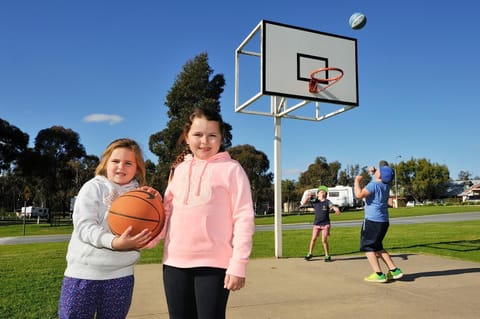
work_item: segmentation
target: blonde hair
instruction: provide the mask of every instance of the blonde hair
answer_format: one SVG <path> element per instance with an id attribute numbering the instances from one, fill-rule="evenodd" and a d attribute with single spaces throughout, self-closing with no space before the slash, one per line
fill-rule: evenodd
<path id="1" fill-rule="evenodd" d="M 131 139 L 126 138 L 123 138 L 112 141 L 107 147 L 103 153 L 100 162 L 96 168 L 95 173 L 97 175 L 101 175 L 106 176 L 106 167 L 108 160 L 115 149 L 120 148 L 127 148 L 135 154 L 137 169 L 136 175 L 135 176 L 140 185 L 145 185 L 146 181 L 146 171 L 145 164 L 143 156 L 142 151 L 138 143 Z"/>

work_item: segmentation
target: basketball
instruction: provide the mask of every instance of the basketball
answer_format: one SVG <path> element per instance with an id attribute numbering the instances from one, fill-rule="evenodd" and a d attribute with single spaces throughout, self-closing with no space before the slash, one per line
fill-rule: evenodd
<path id="1" fill-rule="evenodd" d="M 351 28 L 357 30 L 362 29 L 365 25 L 367 21 L 367 19 L 365 15 L 362 13 L 358 12 L 352 14 L 349 20 L 349 24 Z"/>
<path id="2" fill-rule="evenodd" d="M 145 191 L 139 190 L 134 190 L 125 193 L 116 198 L 113 202 L 109 210 L 108 219 L 108 223 L 112 232 L 117 235 L 121 235 L 129 226 L 132 226 L 132 230 L 130 234 L 133 236 L 145 229 L 149 229 L 154 237 L 160 233 L 163 228 L 165 220 L 163 205 L 161 198 Z"/>

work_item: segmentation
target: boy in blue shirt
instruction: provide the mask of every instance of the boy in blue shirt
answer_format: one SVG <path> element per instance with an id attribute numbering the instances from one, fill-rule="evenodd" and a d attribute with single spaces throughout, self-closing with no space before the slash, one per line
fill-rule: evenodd
<path id="1" fill-rule="evenodd" d="M 369 276 L 365 278 L 365 281 L 372 282 L 387 282 L 388 280 L 399 279 L 403 277 L 402 271 L 396 266 L 388 252 L 383 247 L 383 240 L 387 232 L 389 226 L 388 203 L 391 182 L 394 178 L 394 171 L 388 165 L 387 161 L 380 161 L 378 170 L 374 167 L 368 168 L 373 176 L 372 181 L 367 184 L 363 189 L 360 186 L 360 181 L 364 178 L 360 175 L 355 178 L 354 188 L 356 198 L 365 199 L 365 215 L 361 233 L 360 251 L 365 252 L 367 258 L 374 272 Z M 379 259 L 380 257 L 388 268 L 388 272 L 384 274 L 380 266 Z"/>

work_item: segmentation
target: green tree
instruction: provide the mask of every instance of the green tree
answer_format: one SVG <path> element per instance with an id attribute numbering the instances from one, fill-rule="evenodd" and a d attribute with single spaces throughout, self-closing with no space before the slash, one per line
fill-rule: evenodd
<path id="1" fill-rule="evenodd" d="M 463 181 L 469 181 L 471 179 L 472 173 L 468 171 L 465 171 L 461 170 L 458 175 L 458 180 Z"/>
<path id="2" fill-rule="evenodd" d="M 285 179 L 287 180 L 282 180 L 281 184 L 282 192 L 282 202 L 299 201 L 300 196 L 302 195 L 298 193 L 296 189 L 296 182 L 293 180 Z"/>
<path id="3" fill-rule="evenodd" d="M 360 175 L 363 177 L 361 181 L 360 180 L 360 185 L 362 188 L 366 186 L 371 180 L 372 182 L 372 176 L 368 170 L 368 167 L 366 166 L 365 165 L 357 175 L 355 176 Z"/>
<path id="4" fill-rule="evenodd" d="M 296 209 L 303 193 L 297 189 L 297 184 L 294 180 L 290 180 L 286 179 L 287 180 L 282 180 L 281 186 L 282 190 L 282 203 L 287 203 L 287 212 L 289 212 Z"/>
<path id="5" fill-rule="evenodd" d="M 161 189 L 157 186 L 162 184 L 160 177 L 157 170 L 157 165 L 149 159 L 145 161 L 146 173 L 146 184 L 150 186 L 154 187 L 157 189 Z"/>
<path id="6" fill-rule="evenodd" d="M 12 172 L 7 172 L 0 175 L 0 209 L 1 213 L 14 211 L 23 205 L 23 199 L 24 181 Z"/>
<path id="7" fill-rule="evenodd" d="M 338 175 L 341 165 L 338 161 L 328 163 L 325 157 L 317 157 L 313 163 L 309 165 L 308 170 L 300 174 L 299 178 L 298 187 L 304 190 L 309 188 L 313 188 L 317 187 L 322 184 L 331 187 L 337 185 L 338 179 Z"/>
<path id="8" fill-rule="evenodd" d="M 72 189 L 79 185 L 75 185 L 75 171 L 71 164 L 73 162 L 82 160 L 86 155 L 84 147 L 79 141 L 80 139 L 78 133 L 60 126 L 53 126 L 50 128 L 41 130 L 36 136 L 34 150 L 39 160 L 37 164 L 38 166 L 35 171 L 47 193 L 46 196 L 46 205 L 53 211 L 57 211 L 66 212 L 69 207 L 69 199 L 72 194 Z"/>
<path id="9" fill-rule="evenodd" d="M 27 185 L 31 191 L 30 199 L 27 205 L 38 206 L 45 205 L 48 192 L 44 178 L 45 174 L 44 170 L 45 164 L 43 166 L 44 160 L 33 148 L 28 148 L 18 157 L 14 170 L 15 177 L 21 182 L 21 187 L 19 193 L 19 200 L 21 200 L 22 207 L 24 203 L 22 194 L 24 189 Z M 19 207 L 18 202 L 16 207 Z"/>
<path id="10" fill-rule="evenodd" d="M 450 180 L 448 166 L 432 163 L 425 158 L 419 159 L 412 158 L 405 162 L 399 162 L 397 169 L 397 183 L 402 186 L 398 186 L 402 191 L 404 196 L 413 198 L 415 200 L 421 202 L 428 199 L 436 199 L 444 197 L 448 186 L 449 178 Z"/>
<path id="11" fill-rule="evenodd" d="M 7 121 L 0 119 L 0 212 L 15 210 L 18 206 L 21 199 L 23 198 L 24 180 L 14 173 L 15 168 L 18 164 L 22 155 L 27 151 L 28 147 L 29 136 L 18 128 L 12 125 Z"/>
<path id="12" fill-rule="evenodd" d="M 93 155 L 86 155 L 80 158 L 75 158 L 71 160 L 67 163 L 69 167 L 73 174 L 73 179 L 72 181 L 73 187 L 71 190 L 71 196 L 75 196 L 78 192 L 85 182 L 94 177 L 95 173 L 95 170 L 98 165 L 100 160 L 97 156 Z"/>
<path id="13" fill-rule="evenodd" d="M 10 170 L 11 164 L 16 162 L 20 156 L 27 148 L 29 140 L 29 136 L 18 128 L 16 126 L 10 125 L 10 123 L 0 118 L 0 173 L 4 170 Z"/>
<path id="14" fill-rule="evenodd" d="M 338 181 L 337 180 L 338 185 L 351 186 L 353 186 L 355 177 L 361 172 L 360 168 L 358 164 L 354 165 L 348 165 L 346 169 L 342 170 L 339 172 Z"/>
<path id="15" fill-rule="evenodd" d="M 155 180 L 153 186 L 162 192 L 165 190 L 170 172 L 170 166 L 180 152 L 182 152 L 185 145 L 181 143 L 182 139 L 182 131 L 188 117 L 196 106 L 208 106 L 213 107 L 220 111 L 220 104 L 219 100 L 224 89 L 225 82 L 223 74 L 217 74 L 212 76 L 213 72 L 208 63 L 208 57 L 207 53 L 201 53 L 193 59 L 189 61 L 183 66 L 183 70 L 177 77 L 172 87 L 167 95 L 165 105 L 169 108 L 167 113 L 169 120 L 165 129 L 151 135 L 149 141 L 149 148 L 151 152 L 158 156 L 159 161 L 156 168 L 159 178 Z M 232 137 L 231 132 L 232 126 L 225 122 L 225 134 L 223 143 L 226 148 L 230 147 Z"/>
<path id="16" fill-rule="evenodd" d="M 259 202 L 265 202 L 272 203 L 273 193 L 270 192 L 273 178 L 273 173 L 268 173 L 269 167 L 269 161 L 266 154 L 257 150 L 252 145 L 240 145 L 227 149 L 232 158 L 238 161 L 242 165 L 250 181 L 254 206 L 257 207 Z"/>

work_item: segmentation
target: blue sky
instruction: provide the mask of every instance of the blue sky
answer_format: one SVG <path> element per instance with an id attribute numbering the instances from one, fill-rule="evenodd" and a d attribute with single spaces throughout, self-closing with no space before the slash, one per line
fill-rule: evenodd
<path id="1" fill-rule="evenodd" d="M 364 166 L 376 164 L 380 158 L 392 162 L 417 158 L 427 158 L 433 163 L 447 165 L 454 180 L 462 169 L 480 177 L 480 142 L 478 135 L 480 120 L 479 60 L 478 21 L 479 4 L 470 0 L 430 2 L 405 0 L 401 1 L 276 1 L 246 0 L 233 2 L 216 0 L 210 1 L 96 0 L 66 1 L 2 0 L 0 6 L 0 117 L 29 134 L 31 147 L 38 132 L 54 125 L 60 125 L 78 132 L 88 154 L 100 155 L 109 141 L 121 137 L 132 137 L 141 144 L 147 157 L 156 162 L 157 158 L 148 151 L 148 136 L 163 129 L 167 121 L 166 95 L 186 62 L 203 52 L 207 52 L 213 72 L 224 74 L 227 83 L 221 101 L 224 120 L 233 126 L 233 145 L 250 144 L 268 155 L 273 172 L 273 118 L 234 113 L 235 49 L 262 19 L 358 39 L 359 107 L 324 121 L 316 122 L 287 119 L 282 120 L 282 179 L 295 179 L 319 156 L 324 156 L 328 162 L 339 161 L 343 168 L 357 164 Z M 368 22 L 363 30 L 351 30 L 348 25 L 349 15 L 359 11 L 367 14 Z M 99 114 L 110 115 L 103 119 Z"/>

